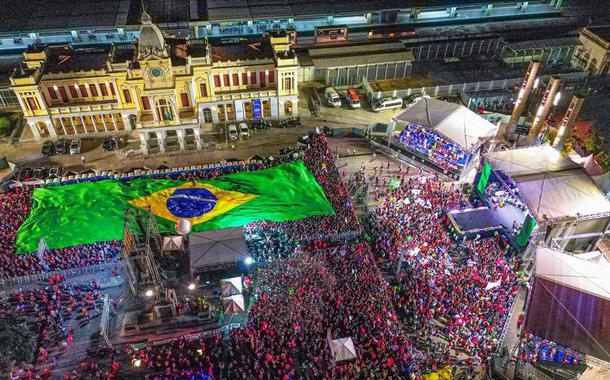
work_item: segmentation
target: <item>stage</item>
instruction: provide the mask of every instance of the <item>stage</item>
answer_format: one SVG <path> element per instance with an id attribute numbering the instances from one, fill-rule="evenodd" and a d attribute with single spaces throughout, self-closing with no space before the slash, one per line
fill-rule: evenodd
<path id="1" fill-rule="evenodd" d="M 475 234 L 481 231 L 491 231 L 504 228 L 503 229 L 507 231 L 514 232 L 512 227 L 514 222 L 521 226 L 525 219 L 525 212 L 511 204 L 507 204 L 503 207 L 499 207 L 495 210 L 487 207 L 482 207 L 473 209 L 455 210 L 448 212 L 449 218 L 457 231 L 463 234 Z"/>

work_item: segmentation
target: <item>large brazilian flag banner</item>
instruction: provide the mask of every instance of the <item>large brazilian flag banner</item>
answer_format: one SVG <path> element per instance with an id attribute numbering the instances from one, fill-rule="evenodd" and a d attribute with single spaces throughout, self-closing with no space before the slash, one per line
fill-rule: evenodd
<path id="1" fill-rule="evenodd" d="M 146 210 L 150 208 L 156 217 L 161 232 L 174 233 L 176 220 L 185 219 L 190 220 L 193 231 L 211 230 L 239 226 L 258 220 L 283 221 L 300 219 L 316 215 L 334 215 L 334 211 L 320 186 L 301 160 L 258 171 L 231 174 L 206 181 L 188 181 L 141 179 L 129 181 L 108 180 L 34 189 L 31 213 L 18 231 L 16 242 L 17 254 L 35 252 L 42 236 L 50 248 L 61 248 L 76 245 L 122 239 L 126 209 Z"/>

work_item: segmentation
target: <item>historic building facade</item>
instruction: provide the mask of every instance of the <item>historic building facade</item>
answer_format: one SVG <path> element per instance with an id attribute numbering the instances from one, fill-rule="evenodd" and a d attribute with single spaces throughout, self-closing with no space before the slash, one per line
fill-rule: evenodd
<path id="1" fill-rule="evenodd" d="M 578 44 L 574 52 L 572 59 L 572 63 L 574 66 L 590 72 L 594 75 L 599 76 L 603 76 L 607 74 L 610 68 L 610 27 L 605 26 L 599 27 L 586 27 L 579 33 Z"/>
<path id="2" fill-rule="evenodd" d="M 24 53 L 24 62 L 13 73 L 10 81 L 35 139 L 56 139 L 64 137 L 84 137 L 117 132 L 138 133 L 142 153 L 163 152 L 170 147 L 181 150 L 201 149 L 204 143 L 203 133 L 213 131 L 213 125 L 258 118 L 274 119 L 296 115 L 298 107 L 297 59 L 285 34 L 272 34 L 260 39 L 241 39 L 226 43 L 212 43 L 204 39 L 181 40 L 165 38 L 147 14 L 143 14 L 139 40 L 134 43 L 114 44 L 108 48 L 74 49 L 69 46 L 31 46 Z"/>

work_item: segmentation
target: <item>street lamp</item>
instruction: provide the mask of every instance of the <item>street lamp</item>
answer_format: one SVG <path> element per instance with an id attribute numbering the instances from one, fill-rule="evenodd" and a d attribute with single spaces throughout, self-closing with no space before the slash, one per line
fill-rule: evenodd
<path id="1" fill-rule="evenodd" d="M 192 290 L 196 289 L 196 285 L 195 283 L 191 283 L 188 285 L 188 289 L 191 290 Z"/>
<path id="2" fill-rule="evenodd" d="M 151 297 L 154 295 L 154 291 L 152 289 L 148 289 L 147 291 L 146 289 L 145 296 L 150 298 Z"/>
<path id="3" fill-rule="evenodd" d="M 251 257 L 249 256 L 244 259 L 244 263 L 247 265 L 252 265 L 254 263 L 254 259 Z"/>

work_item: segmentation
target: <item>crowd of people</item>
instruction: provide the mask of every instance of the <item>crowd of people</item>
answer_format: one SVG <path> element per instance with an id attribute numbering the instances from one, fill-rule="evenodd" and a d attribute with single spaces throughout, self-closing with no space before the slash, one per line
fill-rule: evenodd
<path id="1" fill-rule="evenodd" d="M 467 240 L 463 246 L 456 244 L 440 219 L 445 210 L 458 208 L 464 201 L 465 195 L 459 187 L 444 184 L 434 178 L 429 177 L 424 180 L 411 178 L 396 190 L 388 193 L 374 213 L 373 228 L 377 251 L 382 259 L 401 263 L 396 277 L 397 285 L 396 305 L 402 317 L 429 342 L 444 342 L 450 352 L 466 353 L 472 360 L 472 364 L 487 363 L 497 350 L 498 340 L 508 311 L 518 289 L 517 275 L 513 270 L 511 259 L 500 247 L 496 238 Z"/>
<path id="2" fill-rule="evenodd" d="M 10 314 L 20 316 L 28 329 L 36 338 L 36 349 L 34 355 L 34 366 L 49 371 L 49 365 L 74 345 L 74 340 L 78 330 L 89 324 L 91 320 L 101 314 L 103 299 L 96 280 L 82 284 L 67 284 L 61 274 L 50 278 L 46 286 L 11 291 L 7 296 L 0 299 L 0 317 Z M 47 376 L 51 372 L 44 372 Z"/>
<path id="3" fill-rule="evenodd" d="M 578 366 L 584 364 L 586 355 L 568 347 L 563 346 L 548 340 L 536 336 L 524 330 L 520 344 L 521 351 L 520 358 L 521 361 L 533 363 L 544 362 L 548 362 L 574 365 Z"/>
<path id="4" fill-rule="evenodd" d="M 413 123 L 408 123 L 399 136 L 399 141 L 411 149 L 422 153 L 427 156 L 430 160 L 443 167 L 451 169 L 457 169 L 463 166 L 467 163 L 468 155 L 464 149 L 435 131 Z"/>

